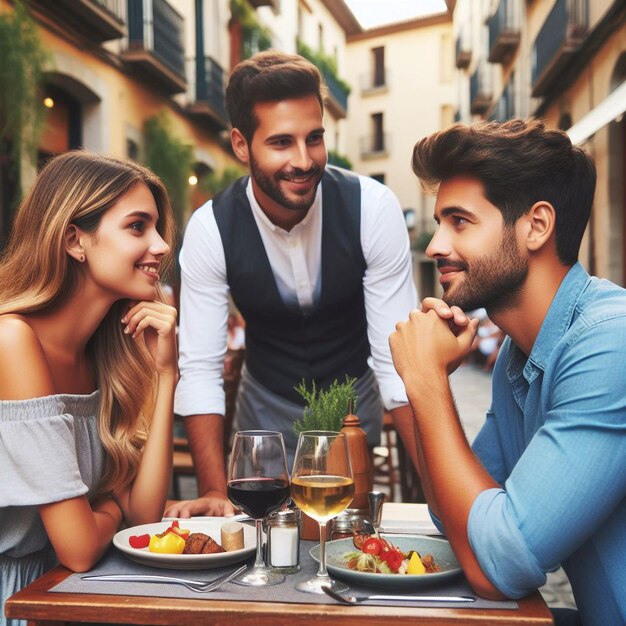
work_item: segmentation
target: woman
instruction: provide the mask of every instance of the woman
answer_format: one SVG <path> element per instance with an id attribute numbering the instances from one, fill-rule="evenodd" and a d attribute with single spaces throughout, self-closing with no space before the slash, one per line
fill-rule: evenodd
<path id="1" fill-rule="evenodd" d="M 0 591 L 3 601 L 57 562 L 77 572 L 91 569 L 104 552 L 123 519 L 129 527 L 161 519 L 170 479 L 173 396 L 178 376 L 175 331 L 176 310 L 163 303 L 158 279 L 167 270 L 174 228 L 171 208 L 163 185 L 154 174 L 139 165 L 80 151 L 59 155 L 45 166 L 17 212 L 10 241 L 0 263 L 0 550 Z"/>

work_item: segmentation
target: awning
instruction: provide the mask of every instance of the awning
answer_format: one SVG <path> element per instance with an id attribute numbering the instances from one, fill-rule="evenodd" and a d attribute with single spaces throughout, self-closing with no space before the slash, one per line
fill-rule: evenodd
<path id="1" fill-rule="evenodd" d="M 574 145 L 579 145 L 604 126 L 610 123 L 626 111 L 626 81 L 625 81 L 616 89 L 602 102 L 588 113 L 575 124 L 570 129 L 566 131 Z"/>

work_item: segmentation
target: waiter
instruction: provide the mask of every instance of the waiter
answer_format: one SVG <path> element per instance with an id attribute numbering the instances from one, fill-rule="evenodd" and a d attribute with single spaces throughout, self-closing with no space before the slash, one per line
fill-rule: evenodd
<path id="1" fill-rule="evenodd" d="M 223 440 L 224 395 L 221 374 L 225 352 L 229 293 L 246 321 L 246 360 L 238 393 L 235 428 L 282 431 L 291 461 L 297 440 L 292 424 L 303 416 L 303 400 L 293 388 L 302 381 L 324 388 L 347 375 L 356 378 L 357 410 L 371 447 L 379 442 L 384 406 L 392 412 L 396 426 L 410 451 L 414 451 L 412 417 L 403 386 L 392 365 L 387 340 L 397 321 L 406 317 L 417 304 L 407 230 L 398 200 L 388 188 L 370 178 L 328 166 L 323 123 L 323 86 L 318 68 L 301 57 L 273 51 L 258 54 L 234 67 L 226 93 L 226 102 L 232 126 L 231 143 L 236 157 L 248 166 L 249 176 L 243 177 L 196 211 L 187 226 L 181 254 L 180 379 L 176 395 L 175 413 L 184 416 L 201 498 L 176 504 L 166 511 L 167 516 L 230 515 L 234 509 L 226 497 Z"/>

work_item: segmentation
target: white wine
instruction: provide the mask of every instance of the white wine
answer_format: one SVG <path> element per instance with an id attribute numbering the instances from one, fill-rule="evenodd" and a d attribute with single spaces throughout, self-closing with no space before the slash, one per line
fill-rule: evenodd
<path id="1" fill-rule="evenodd" d="M 291 495 L 298 507 L 310 516 L 320 522 L 326 522 L 345 510 L 352 501 L 354 494 L 354 482 L 352 478 L 330 475 L 313 475 L 311 476 L 298 476 L 293 478 L 291 484 Z"/>

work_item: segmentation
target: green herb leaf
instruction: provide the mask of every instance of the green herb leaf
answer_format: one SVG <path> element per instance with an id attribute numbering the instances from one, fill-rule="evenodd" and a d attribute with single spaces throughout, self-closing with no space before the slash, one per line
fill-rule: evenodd
<path id="1" fill-rule="evenodd" d="M 346 374 L 345 383 L 340 383 L 335 379 L 327 390 L 318 390 L 314 380 L 309 390 L 304 379 L 295 388 L 304 399 L 306 403 L 302 419 L 294 423 L 294 430 L 297 435 L 302 431 L 317 430 L 340 431 L 343 419 L 349 413 L 351 402 L 353 413 L 356 408 L 357 396 L 353 386 L 357 378 L 349 378 Z"/>

